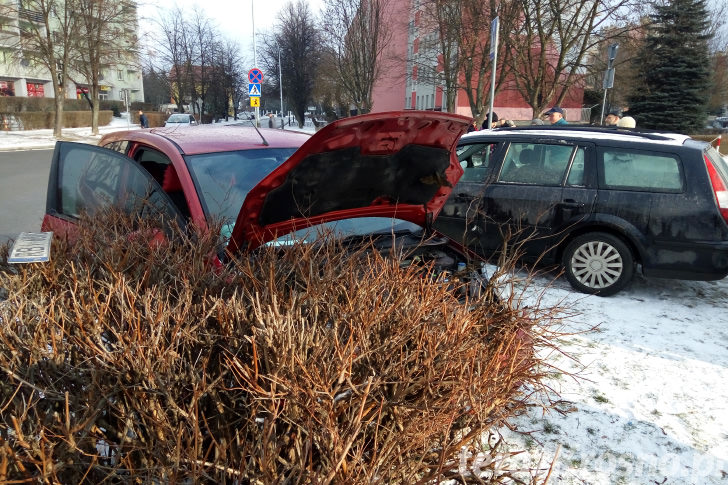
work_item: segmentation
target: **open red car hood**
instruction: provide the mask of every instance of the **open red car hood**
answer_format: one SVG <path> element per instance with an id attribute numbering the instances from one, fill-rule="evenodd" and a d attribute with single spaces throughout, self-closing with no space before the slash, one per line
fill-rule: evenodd
<path id="1" fill-rule="evenodd" d="M 454 114 L 434 112 L 390 112 L 364 115 L 340 120 L 324 127 L 303 144 L 290 158 L 253 188 L 248 194 L 238 215 L 229 245 L 229 250 L 252 249 L 276 238 L 315 224 L 353 217 L 394 217 L 427 227 L 437 215 L 463 172 L 454 150 L 456 143 L 470 123 L 470 118 Z"/>

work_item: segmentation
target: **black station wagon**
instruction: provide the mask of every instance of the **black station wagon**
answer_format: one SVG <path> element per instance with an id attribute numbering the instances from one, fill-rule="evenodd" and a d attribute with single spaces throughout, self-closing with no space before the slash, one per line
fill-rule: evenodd
<path id="1" fill-rule="evenodd" d="M 728 165 L 710 144 L 693 140 L 683 135 L 580 126 L 552 127 L 534 126 L 475 132 L 461 137 L 457 150 L 464 172 L 435 224 L 437 229 L 487 256 L 503 251 L 505 243 L 522 249 L 524 260 L 561 264 L 571 285 L 579 291 L 607 296 L 616 293 L 631 280 L 637 266 L 645 276 L 698 280 L 723 279 L 728 273 Z"/>

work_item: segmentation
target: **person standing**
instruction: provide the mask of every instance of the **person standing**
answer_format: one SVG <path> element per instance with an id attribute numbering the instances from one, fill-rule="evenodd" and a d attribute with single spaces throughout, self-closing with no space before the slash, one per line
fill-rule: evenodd
<path id="1" fill-rule="evenodd" d="M 139 110 L 139 116 L 140 124 L 141 128 L 148 128 L 149 124 L 147 116 L 144 114 L 142 110 Z"/>
<path id="2" fill-rule="evenodd" d="M 274 115 L 273 113 L 269 113 L 269 128 L 274 128 L 275 125 L 274 120 Z"/>
<path id="3" fill-rule="evenodd" d="M 624 128 L 635 128 L 636 126 L 636 121 L 633 117 L 629 116 L 625 116 L 618 121 L 617 126 L 617 127 Z"/>
<path id="4" fill-rule="evenodd" d="M 620 120 L 620 116 L 618 111 L 610 111 L 606 117 L 604 122 L 605 126 L 617 126 L 617 125 Z"/>
<path id="5" fill-rule="evenodd" d="M 491 128 L 495 128 L 497 123 L 499 120 L 497 113 L 493 112 L 491 123 Z M 488 119 L 491 113 L 487 113 L 483 121 L 481 129 L 483 130 L 488 129 Z"/>
<path id="6" fill-rule="evenodd" d="M 563 109 L 558 106 L 554 106 L 549 110 L 544 113 L 548 116 L 549 122 L 553 125 L 567 125 L 568 123 L 564 117 L 564 113 Z"/>

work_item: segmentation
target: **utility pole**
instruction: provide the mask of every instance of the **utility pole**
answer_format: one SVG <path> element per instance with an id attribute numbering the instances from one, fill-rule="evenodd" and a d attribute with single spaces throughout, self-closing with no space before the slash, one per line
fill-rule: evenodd
<path id="1" fill-rule="evenodd" d="M 604 76 L 603 83 L 604 92 L 600 121 L 601 126 L 604 124 L 604 117 L 607 94 L 607 90 L 613 87 L 615 70 L 613 66 L 616 56 L 618 48 L 618 44 L 610 44 L 608 48 L 608 62 L 607 69 Z"/>
<path id="2" fill-rule="evenodd" d="M 491 66 L 492 73 L 491 74 L 490 96 L 488 120 L 488 129 L 492 130 L 494 104 L 495 88 L 498 53 L 499 29 L 499 17 L 495 17 L 491 22 L 490 45 L 490 53 L 489 55 L 492 61 Z"/>
<path id="3" fill-rule="evenodd" d="M 284 121 L 283 117 L 284 115 L 283 106 L 282 83 L 282 78 L 281 55 L 281 51 L 280 47 L 278 43 L 276 43 L 278 50 L 278 58 L 279 76 L 280 98 L 280 107 L 281 125 L 281 129 L 285 128 L 284 127 Z"/>

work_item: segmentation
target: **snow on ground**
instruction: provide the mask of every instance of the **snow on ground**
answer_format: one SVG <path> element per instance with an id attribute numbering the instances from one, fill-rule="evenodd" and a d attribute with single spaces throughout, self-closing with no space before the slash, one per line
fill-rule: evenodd
<path id="1" fill-rule="evenodd" d="M 42 129 L 38 130 L 14 131 L 0 131 L 0 151 L 18 150 L 41 149 L 53 148 L 57 139 L 53 135 L 53 129 Z M 129 123 L 127 113 L 123 113 L 121 118 L 113 117 L 111 123 L 105 126 L 99 126 L 99 135 L 92 135 L 90 127 L 72 128 L 63 128 L 61 139 L 65 141 L 73 141 L 96 144 L 104 134 L 116 131 L 140 128 L 139 124 Z M 285 128 L 313 133 L 315 130 L 312 124 L 308 124 L 299 130 L 297 126 Z M 227 122 L 221 124 L 244 123 L 244 121 L 231 119 Z M 267 120 L 261 120 L 262 126 L 267 126 Z"/>
<path id="2" fill-rule="evenodd" d="M 541 477 L 548 475 L 546 469 L 555 462 L 548 484 L 728 484 L 728 294 L 728 280 L 705 282 L 637 278 L 628 288 L 614 296 L 605 298 L 574 293 L 562 277 L 552 284 L 548 277 L 536 277 L 523 303 L 551 306 L 567 306 L 578 314 L 569 317 L 562 330 L 573 335 L 560 339 L 562 354 L 553 352 L 545 356 L 550 364 L 562 370 L 547 382 L 568 404 L 559 407 L 573 410 L 566 414 L 536 410 L 519 417 L 514 423 L 522 434 L 504 431 L 511 450 L 528 450 L 513 463 L 543 470 Z M 596 325 L 596 331 L 583 332 Z"/>
<path id="3" fill-rule="evenodd" d="M 636 278 L 630 286 L 615 296 L 603 298 L 573 292 L 563 277 L 552 283 L 548 277 L 540 276 L 534 280 L 524 304 L 566 305 L 577 314 L 568 317 L 563 331 L 572 335 L 561 339 L 563 354 L 544 355 L 550 364 L 563 370 L 547 382 L 574 410 L 564 415 L 554 412 L 544 415 L 535 410 L 513 422 L 522 434 L 503 430 L 511 449 L 529 451 L 514 458 L 514 463 L 534 468 L 547 468 L 553 462 L 554 468 L 549 478 L 549 484 L 728 484 L 728 280 L 705 282 Z M 0 150 L 52 148 L 55 142 L 51 129 L 18 132 L 0 132 Z M 101 135 L 93 136 L 89 128 L 65 128 L 64 139 L 95 143 Z M 101 133 L 139 127 L 127 122 L 126 118 L 115 118 L 110 125 L 100 128 Z M 583 332 L 596 325 L 597 331 Z M 566 374 L 579 374 L 576 379 Z M 313 126 L 303 130 L 313 132 Z"/>

